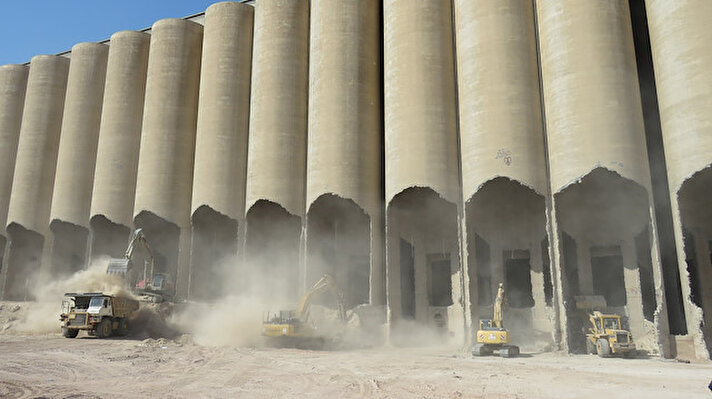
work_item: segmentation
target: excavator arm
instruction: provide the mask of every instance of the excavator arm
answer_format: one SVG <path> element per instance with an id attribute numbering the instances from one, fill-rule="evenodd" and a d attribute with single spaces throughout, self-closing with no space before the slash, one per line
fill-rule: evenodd
<path id="1" fill-rule="evenodd" d="M 301 298 L 295 313 L 295 316 L 300 320 L 305 321 L 312 301 L 317 295 L 327 290 L 332 292 L 337 297 L 337 303 L 338 313 L 340 320 L 345 321 L 346 319 L 345 306 L 343 296 L 343 294 L 336 284 L 333 278 L 328 274 L 324 274 L 321 279 L 314 284 Z"/>
<path id="2" fill-rule="evenodd" d="M 136 245 L 141 245 L 146 254 L 143 275 L 144 281 L 149 276 L 153 276 L 154 257 L 141 228 L 134 231 L 128 245 L 123 258 L 116 258 L 110 259 L 106 274 L 115 274 L 124 276 L 129 272 L 132 267 L 132 263 L 131 263 Z"/>

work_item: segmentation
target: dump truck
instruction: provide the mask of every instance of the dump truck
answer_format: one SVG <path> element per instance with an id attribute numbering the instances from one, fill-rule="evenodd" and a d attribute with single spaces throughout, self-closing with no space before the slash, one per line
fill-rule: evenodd
<path id="1" fill-rule="evenodd" d="M 503 308 L 506 301 L 503 284 L 500 282 L 493 306 L 493 315 L 492 319 L 480 319 L 478 329 L 476 332 L 476 342 L 472 349 L 473 356 L 482 356 L 491 355 L 497 352 L 502 357 L 514 357 L 519 355 L 520 351 L 518 346 L 509 344 L 510 338 L 509 331 L 503 326 Z"/>
<path id="2" fill-rule="evenodd" d="M 135 230 L 131 237 L 123 258 L 113 258 L 109 260 L 109 264 L 106 272 L 107 274 L 120 276 L 134 292 L 138 296 L 144 301 L 157 303 L 172 300 L 175 292 L 175 286 L 172 278 L 170 274 L 162 273 L 154 273 L 154 256 L 143 230 L 139 228 Z M 137 245 L 142 246 L 144 253 L 144 262 L 142 274 L 134 285 L 136 268 L 134 267 L 133 258 L 135 249 Z"/>
<path id="3" fill-rule="evenodd" d="M 325 274 L 302 296 L 296 310 L 282 310 L 275 312 L 268 311 L 264 313 L 262 328 L 262 335 L 268 339 L 268 343 L 277 346 L 302 347 L 321 347 L 329 340 L 338 341 L 338 331 L 323 331 L 316 326 L 311 319 L 309 313 L 312 302 L 316 296 L 329 290 L 333 294 L 336 300 L 338 321 L 344 326 L 346 322 L 346 315 L 343 294 L 330 275 Z"/>
<path id="4" fill-rule="evenodd" d="M 127 335 L 129 331 L 129 319 L 139 307 L 139 302 L 133 299 L 96 292 L 88 293 L 65 293 L 62 303 L 60 319 L 63 336 L 67 338 L 75 338 L 81 330 L 87 331 L 89 335 L 104 338 L 114 335 L 121 336 Z"/>
<path id="5" fill-rule="evenodd" d="M 614 355 L 630 356 L 634 356 L 636 352 L 636 347 L 630 332 L 622 328 L 621 320 L 621 316 L 614 314 L 604 314 L 599 311 L 595 311 L 589 315 L 589 319 L 592 326 L 589 328 L 589 332 L 586 336 L 586 345 L 588 353 L 593 354 L 597 354 L 601 357 L 606 357 Z"/>

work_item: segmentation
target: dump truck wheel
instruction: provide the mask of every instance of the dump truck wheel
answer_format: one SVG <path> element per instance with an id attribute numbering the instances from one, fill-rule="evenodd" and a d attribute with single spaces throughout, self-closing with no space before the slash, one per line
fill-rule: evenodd
<path id="1" fill-rule="evenodd" d="M 117 331 L 117 335 L 120 336 L 124 336 L 128 335 L 129 331 L 129 323 L 127 319 L 123 318 L 119 321 L 119 327 Z"/>
<path id="2" fill-rule="evenodd" d="M 104 318 L 97 327 L 96 334 L 97 337 L 102 338 L 106 338 L 111 336 L 112 335 L 112 331 L 111 320 L 107 318 Z"/>
<path id="3" fill-rule="evenodd" d="M 590 354 L 595 354 L 597 353 L 597 349 L 595 344 L 587 337 L 586 339 L 586 343 L 587 353 Z"/>
<path id="4" fill-rule="evenodd" d="M 65 338 L 74 338 L 78 336 L 79 330 L 77 329 L 71 329 L 64 327 L 62 329 L 62 333 Z"/>
<path id="5" fill-rule="evenodd" d="M 598 356 L 602 357 L 606 357 L 610 355 L 611 351 L 610 346 L 607 340 L 603 339 L 598 339 L 596 347 Z"/>

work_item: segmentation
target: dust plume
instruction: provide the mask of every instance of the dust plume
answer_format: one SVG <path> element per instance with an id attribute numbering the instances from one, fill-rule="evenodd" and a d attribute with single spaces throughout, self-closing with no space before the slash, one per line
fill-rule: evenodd
<path id="1" fill-rule="evenodd" d="M 132 297 L 131 293 L 127 291 L 121 278 L 115 275 L 106 275 L 109 257 L 96 260 L 85 270 L 80 271 L 64 279 L 54 280 L 41 272 L 36 279 L 37 283 L 30 289 L 37 301 L 28 310 L 25 317 L 17 323 L 16 330 L 20 332 L 38 334 L 54 333 L 60 330 L 59 318 L 61 302 L 65 292 L 102 292 L 113 295 Z"/>

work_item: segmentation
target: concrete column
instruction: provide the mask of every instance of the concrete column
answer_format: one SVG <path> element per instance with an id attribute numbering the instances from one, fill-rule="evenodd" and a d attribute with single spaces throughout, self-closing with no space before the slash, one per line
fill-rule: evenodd
<path id="1" fill-rule="evenodd" d="M 309 36 L 309 2 L 305 0 L 261 0 L 255 4 L 253 67 L 250 106 L 250 134 L 248 154 L 246 205 L 247 212 L 259 199 L 272 201 L 283 207 L 291 214 L 303 217 L 305 212 L 305 187 L 307 115 Z"/>
<path id="2" fill-rule="evenodd" d="M 187 293 L 188 283 L 189 244 L 190 226 L 189 222 L 191 203 L 194 149 L 198 104 L 198 95 L 203 27 L 197 23 L 180 19 L 164 19 L 153 24 L 147 75 L 146 90 L 134 212 L 135 224 L 142 225 L 137 216 L 143 212 L 152 214 L 180 228 L 180 234 L 177 265 L 169 265 L 170 269 L 177 270 L 177 295 L 183 296 Z"/>
<path id="3" fill-rule="evenodd" d="M 379 211 L 379 216 L 371 218 L 371 252 L 370 257 L 371 261 L 370 278 L 370 303 L 373 305 L 386 305 L 386 282 L 384 277 L 385 261 L 384 240 L 385 242 L 384 225 L 383 220 Z"/>
<path id="4" fill-rule="evenodd" d="M 681 215 L 679 211 L 678 194 L 683 182 L 698 172 L 707 169 L 712 163 L 712 122 L 709 117 L 712 100 L 712 76 L 707 72 L 712 61 L 712 32 L 709 28 L 709 21 L 712 16 L 712 3 L 703 1 L 682 1 L 646 0 L 646 7 L 661 123 L 672 206 L 680 275 L 688 334 L 693 342 L 694 356 L 700 359 L 709 360 L 709 354 L 699 327 L 701 321 L 695 305 L 689 299 L 689 281 L 685 263 Z"/>
<path id="5" fill-rule="evenodd" d="M 59 145 L 57 165 L 50 218 L 51 222 L 58 221 L 69 223 L 89 229 L 89 217 L 98 139 L 101 116 L 108 51 L 108 46 L 96 43 L 79 43 L 72 48 L 61 134 Z"/>
<path id="6" fill-rule="evenodd" d="M 647 335 L 645 326 L 646 322 L 644 317 L 642 299 L 639 269 L 637 261 L 635 245 L 633 240 L 626 240 L 621 243 L 621 251 L 623 259 L 624 269 L 624 276 L 626 295 L 626 309 L 628 314 L 630 327 L 634 339 L 643 337 Z"/>
<path id="7" fill-rule="evenodd" d="M 215 3 L 206 10 L 200 88 L 200 93 L 195 150 L 195 169 L 193 183 L 192 211 L 205 204 L 215 211 L 236 220 L 244 218 L 245 180 L 247 157 L 247 140 L 250 104 L 250 84 L 252 51 L 253 7 L 235 2 Z"/>
<path id="8" fill-rule="evenodd" d="M 533 316 L 533 327 L 538 330 L 543 331 L 547 331 L 551 330 L 551 323 L 548 317 L 549 313 L 548 309 L 546 305 L 546 300 L 544 288 L 544 280 L 542 254 L 540 241 L 534 240 L 530 248 L 530 265 L 531 267 L 530 276 L 532 287 L 532 294 L 534 301 L 534 306 L 532 310 Z"/>
<path id="9" fill-rule="evenodd" d="M 695 235 L 694 245 L 698 264 L 698 269 L 700 284 L 702 291 L 701 293 L 703 306 L 704 329 L 706 330 L 707 336 L 712 336 L 712 264 L 710 256 L 709 238 L 706 236 L 704 231 L 698 231 Z"/>
<path id="10" fill-rule="evenodd" d="M 590 243 L 586 238 L 579 236 L 575 236 L 576 242 L 577 259 L 578 267 L 579 287 L 582 295 L 594 295 L 593 280 L 593 273 L 591 259 Z"/>
<path id="11" fill-rule="evenodd" d="M 7 214 L 10 200 L 12 184 L 22 119 L 29 68 L 23 65 L 2 65 L 0 69 L 0 239 L 6 235 Z M 4 245 L 1 246 L 0 251 L 4 251 Z"/>
<path id="12" fill-rule="evenodd" d="M 415 256 L 414 274 L 415 284 L 415 320 L 426 326 L 429 316 L 428 281 L 429 275 L 429 266 L 427 260 L 426 240 L 421 240 L 420 237 L 414 237 L 413 241 Z"/>
<path id="13" fill-rule="evenodd" d="M 63 57 L 40 55 L 32 58 L 29 72 L 11 194 L 7 219 L 8 233 L 10 240 L 4 262 L 3 298 L 8 299 L 20 300 L 32 297 L 31 290 L 36 279 L 35 272 L 39 270 L 45 245 L 45 238 L 48 234 L 49 215 L 57 160 L 57 154 L 68 74 L 69 60 Z"/>
<path id="14" fill-rule="evenodd" d="M 148 34 L 130 31 L 120 31 L 111 36 L 108 58 L 96 162 L 91 209 L 91 217 L 102 215 L 112 222 L 128 227 L 133 225 L 133 212 L 142 122 L 150 39 Z"/>

